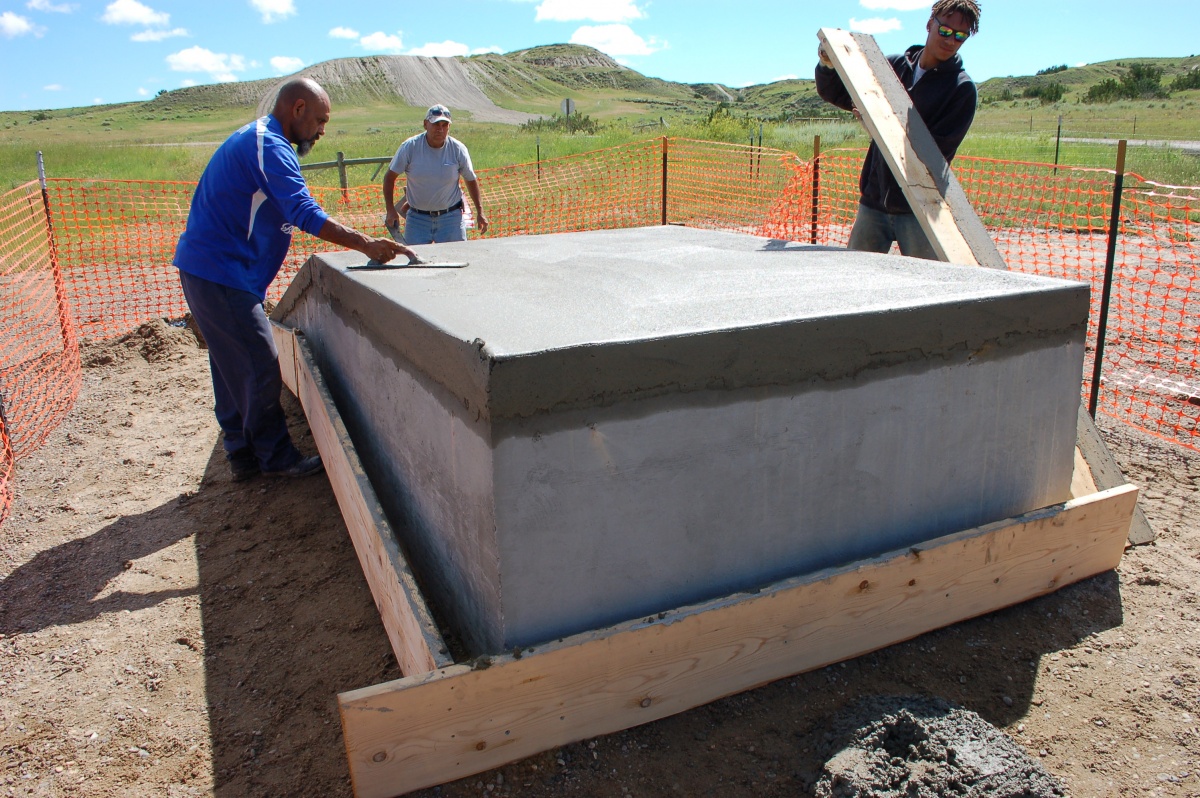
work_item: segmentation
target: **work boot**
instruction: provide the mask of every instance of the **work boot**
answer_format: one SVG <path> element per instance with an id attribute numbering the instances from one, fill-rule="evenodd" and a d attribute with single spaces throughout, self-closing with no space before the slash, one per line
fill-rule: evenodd
<path id="1" fill-rule="evenodd" d="M 263 471 L 264 476 L 296 478 L 310 476 L 318 473 L 323 470 L 323 464 L 319 455 L 315 455 L 308 457 L 304 457 L 288 468 L 276 471 Z"/>
<path id="2" fill-rule="evenodd" d="M 251 479 L 261 472 L 256 458 L 252 450 L 248 447 L 243 448 L 227 454 L 233 482 L 241 482 Z"/>

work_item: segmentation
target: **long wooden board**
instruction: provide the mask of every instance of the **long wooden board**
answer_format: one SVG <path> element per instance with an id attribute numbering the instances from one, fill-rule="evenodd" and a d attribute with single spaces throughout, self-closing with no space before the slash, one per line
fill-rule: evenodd
<path id="1" fill-rule="evenodd" d="M 854 565 L 782 582 L 756 594 L 744 594 L 573 637 L 538 649 L 495 657 L 485 668 L 462 663 L 338 696 L 355 794 L 363 798 L 383 798 L 474 774 L 557 746 L 645 723 L 784 677 L 864 654 L 943 626 L 1033 598 L 1118 565 L 1138 489 L 1125 485 L 1012 519 L 969 530 Z"/>
<path id="2" fill-rule="evenodd" d="M 303 336 L 274 322 L 272 329 L 276 342 L 285 383 L 300 399 L 348 530 L 402 673 L 421 674 L 452 664 L 453 660 L 422 595 L 412 571 L 385 516 L 338 411 Z"/>
<path id="3" fill-rule="evenodd" d="M 947 262 L 1007 269 L 1007 264 L 970 203 L 928 129 L 883 53 L 871 36 L 823 27 L 817 34 L 842 79 L 869 132 L 898 181 L 918 221 L 940 259 Z"/>
<path id="4" fill-rule="evenodd" d="M 1008 266 L 982 223 L 891 66 L 872 36 L 824 27 L 817 33 L 870 133 L 897 180 L 916 217 L 941 261 L 1003 269 Z M 1100 489 L 1127 483 L 1087 413 L 1081 409 L 1077 430 L 1078 443 Z M 1139 506 L 1131 524 L 1129 542 L 1136 544 L 1151 542 L 1155 534 Z"/>

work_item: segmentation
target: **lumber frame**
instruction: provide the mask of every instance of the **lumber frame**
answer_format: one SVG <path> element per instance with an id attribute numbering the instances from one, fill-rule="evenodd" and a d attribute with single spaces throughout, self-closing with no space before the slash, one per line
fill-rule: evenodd
<path id="1" fill-rule="evenodd" d="M 1120 561 L 1138 489 L 1127 483 L 1098 492 L 1086 462 L 1077 454 L 1071 501 L 832 569 L 515 652 L 455 664 L 444 652 L 423 598 L 384 517 L 321 374 L 301 333 L 274 325 L 286 385 L 298 394 L 404 675 L 402 679 L 340 694 L 338 700 L 354 793 L 361 798 L 383 798 L 465 777 L 557 746 L 656 720 L 779 679 L 873 651 L 946 625 L 1015 604 L 1115 567 Z"/>
<path id="2" fill-rule="evenodd" d="M 918 221 L 941 261 L 1007 270 L 1007 265 L 983 224 L 891 66 L 872 36 L 823 27 L 817 34 L 860 114 L 863 122 L 895 176 Z M 1126 482 L 1089 415 L 1081 406 L 1077 426 L 1077 443 L 1100 489 L 1111 488 Z M 1138 544 L 1151 542 L 1155 536 L 1140 506 L 1135 509 L 1128 542 Z"/>
<path id="3" fill-rule="evenodd" d="M 277 346 L 284 383 L 300 400 L 354 546 L 402 673 L 419 674 L 450 665 L 453 661 L 393 531 L 385 516 L 308 344 L 299 332 L 272 322 L 272 332 Z"/>
<path id="4" fill-rule="evenodd" d="M 752 595 L 745 593 L 566 639 L 547 646 L 492 658 L 485 668 L 462 664 L 338 695 L 355 794 L 363 798 L 383 798 L 474 774 L 554 747 L 656 720 L 766 683 L 873 651 L 946 625 L 1018 603 L 1117 566 L 1138 489 L 1125 485 L 1021 516 L 952 535 L 846 567 L 780 582 Z"/>

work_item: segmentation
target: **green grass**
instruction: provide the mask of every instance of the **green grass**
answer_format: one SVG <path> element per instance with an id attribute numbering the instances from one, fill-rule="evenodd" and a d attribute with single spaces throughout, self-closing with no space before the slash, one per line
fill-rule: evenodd
<path id="1" fill-rule="evenodd" d="M 666 135 L 743 144 L 759 142 L 760 120 L 794 118 L 796 122 L 762 121 L 761 144 L 810 158 L 814 137 L 820 135 L 822 149 L 865 147 L 869 142 L 863 127 L 848 118 L 812 121 L 836 111 L 816 97 L 812 80 L 790 80 L 740 89 L 664 82 L 624 69 L 587 48 L 562 45 L 473 58 L 494 101 L 506 108 L 544 114 L 555 113 L 565 95 L 575 99 L 578 110 L 603 124 L 597 135 L 526 132 L 511 126 L 456 119 L 453 133 L 467 144 L 478 170 L 536 161 L 552 159 Z M 147 102 L 35 112 L 0 112 L 0 192 L 36 178 L 36 151 L 43 151 L 50 177 L 195 181 L 213 151 L 230 132 L 253 117 L 256 100 L 271 81 L 194 87 L 168 92 Z M 1168 100 L 1090 105 L 1075 101 L 1094 82 L 1121 74 L 1134 61 L 1163 66 L 1165 86 L 1178 72 L 1200 64 L 1200 58 L 1181 59 L 1127 59 L 1075 68 L 1046 76 L 994 79 L 980 88 L 984 98 L 1052 78 L 1069 87 L 1063 102 L 1043 106 L 1035 100 L 984 103 L 960 153 L 1004 160 L 1053 162 L 1060 115 L 1065 138 L 1200 139 L 1200 90 L 1180 91 Z M 421 110 L 350 87 L 342 89 L 325 136 L 305 162 L 334 161 L 339 150 L 348 158 L 389 157 L 404 139 L 420 130 Z M 1178 185 L 1200 185 L 1200 158 L 1177 150 L 1131 146 L 1126 169 L 1154 181 Z M 1116 160 L 1114 145 L 1063 142 L 1058 157 L 1062 165 L 1112 168 Z M 349 183 L 359 185 L 381 180 L 375 165 L 349 168 Z M 306 172 L 315 185 L 337 185 L 336 169 Z M 706 124 L 719 99 L 725 99 L 730 113 Z"/>

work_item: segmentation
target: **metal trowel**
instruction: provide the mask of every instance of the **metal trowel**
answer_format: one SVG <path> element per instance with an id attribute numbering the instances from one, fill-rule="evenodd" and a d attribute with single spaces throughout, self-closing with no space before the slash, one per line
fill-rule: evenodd
<path id="1" fill-rule="evenodd" d="M 447 262 L 427 261 L 417 258 L 404 263 L 381 263 L 371 258 L 366 264 L 347 266 L 347 270 L 385 270 L 415 268 L 462 268 L 468 266 L 468 262 Z"/>

